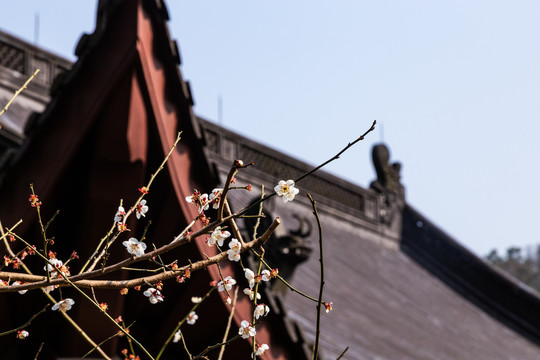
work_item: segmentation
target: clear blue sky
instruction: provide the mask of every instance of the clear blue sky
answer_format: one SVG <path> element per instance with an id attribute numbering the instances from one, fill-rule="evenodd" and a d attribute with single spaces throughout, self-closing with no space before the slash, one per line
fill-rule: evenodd
<path id="1" fill-rule="evenodd" d="M 370 156 L 371 145 L 382 138 L 390 146 L 393 159 L 402 162 L 402 176 L 408 202 L 480 256 L 493 248 L 504 249 L 512 245 L 528 245 L 540 242 L 537 234 L 540 167 L 540 143 L 537 139 L 540 129 L 540 48 L 538 44 L 540 1 L 467 1 L 362 1 L 358 0 L 316 1 L 189 1 L 169 0 L 170 30 L 180 45 L 183 75 L 191 82 L 198 114 L 217 122 L 219 96 L 223 98 L 223 125 L 313 164 L 324 161 L 365 130 L 375 118 L 383 126 L 326 170 L 366 187 L 374 177 Z M 18 0 L 4 3 L 0 15 L 0 28 L 34 42 L 34 18 L 39 13 L 39 45 L 73 60 L 73 48 L 82 32 L 92 32 L 94 27 L 96 1 L 42 1 Z"/>

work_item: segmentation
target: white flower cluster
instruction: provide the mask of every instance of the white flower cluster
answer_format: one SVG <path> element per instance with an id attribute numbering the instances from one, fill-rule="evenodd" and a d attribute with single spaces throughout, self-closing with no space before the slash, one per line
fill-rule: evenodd
<path id="1" fill-rule="evenodd" d="M 270 270 L 263 270 L 260 275 L 256 275 L 253 271 L 248 268 L 244 268 L 244 274 L 247 280 L 248 280 L 249 288 L 244 288 L 243 292 L 250 297 L 251 300 L 253 300 L 255 296 L 255 292 L 253 288 L 256 282 L 264 281 L 268 281 L 272 278 Z M 257 293 L 257 300 L 261 297 L 259 293 Z"/>

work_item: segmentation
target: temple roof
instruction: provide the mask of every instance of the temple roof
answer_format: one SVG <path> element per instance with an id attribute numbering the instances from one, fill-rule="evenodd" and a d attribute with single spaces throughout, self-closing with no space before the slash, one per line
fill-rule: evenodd
<path id="1" fill-rule="evenodd" d="M 37 231 L 31 224 L 34 211 L 25 203 L 31 181 L 51 213 L 59 207 L 64 215 L 58 216 L 57 241 L 71 241 L 82 253 L 90 251 L 90 243 L 106 231 L 95 224 L 109 224 L 121 196 L 127 202 L 135 198 L 134 190 L 145 183 L 181 129 L 184 138 L 149 197 L 155 226 L 150 235 L 164 242 L 198 214 L 183 200 L 195 187 L 206 193 L 224 180 L 234 159 L 256 164 L 239 172 L 236 185 L 253 184 L 253 191 L 231 191 L 229 197 L 234 211 L 260 197 L 260 183 L 270 192 L 279 180 L 295 179 L 310 170 L 312 166 L 194 115 L 191 89 L 179 70 L 180 56 L 176 43 L 170 39 L 167 26 L 168 14 L 163 1 L 99 1 L 96 32 L 82 36 L 76 51 L 79 60 L 71 67 L 67 61 L 0 33 L 0 50 L 12 54 L 0 61 L 0 100 L 30 74 L 20 56 L 43 57 L 48 70 L 46 83 L 36 83 L 12 110 L 5 124 L 0 172 L 6 177 L 0 184 L 0 217 L 5 225 L 25 217 L 20 233 Z M 369 188 L 363 188 L 321 170 L 296 184 L 301 192 L 294 201 L 286 204 L 276 196 L 263 205 L 268 218 L 279 216 L 283 222 L 269 243 L 268 256 L 297 289 L 316 297 L 320 284 L 319 273 L 318 238 L 312 208 L 304 194 L 311 193 L 316 200 L 322 226 L 326 279 L 324 300 L 334 302 L 334 311 L 323 314 L 321 339 L 322 359 L 335 359 L 346 347 L 350 347 L 343 359 L 538 359 L 540 348 L 540 296 L 472 254 L 407 203 L 399 175 L 401 165 L 391 162 L 387 146 L 375 147 L 372 159 L 378 176 Z M 273 348 L 262 359 L 309 359 L 315 335 L 315 304 L 275 283 L 262 290 L 272 313 L 260 326 L 260 334 Z M 220 277 L 214 267 L 193 280 L 192 286 L 169 291 L 168 299 L 176 299 L 157 309 L 158 319 L 140 320 L 147 328 L 144 334 L 154 342 L 162 338 L 182 313 L 192 294 Z M 111 298 L 111 308 L 138 315 L 143 311 L 137 302 Z M 211 252 L 201 239 L 180 256 L 187 261 Z M 221 297 L 210 303 L 217 324 L 225 321 L 228 311 Z M 239 306 L 234 318 L 237 325 L 252 310 L 247 304 Z M 224 273 L 242 277 L 242 270 L 226 263 Z M 246 238 L 250 238 L 250 221 L 238 221 Z M 218 337 L 219 326 L 211 325 L 204 332 Z M 84 324 L 95 320 L 84 313 L 78 315 Z M 5 306 L 24 303 L 14 295 Z M 6 315 L 6 323 L 18 321 L 15 313 Z M 130 223 L 134 233 L 142 233 L 142 226 Z M 50 101 L 44 92 L 50 85 L 52 97 Z M 43 111 L 28 121 L 30 112 Z M 75 343 L 65 342 L 74 354 Z M 112 258 L 125 255 L 112 251 Z M 240 344 L 234 351 L 246 351 Z"/>
<path id="2" fill-rule="evenodd" d="M 317 202 L 324 242 L 325 283 L 324 298 L 334 302 L 334 311 L 323 315 L 321 341 L 324 359 L 334 359 L 349 345 L 345 359 L 536 359 L 540 354 L 540 323 L 537 318 L 540 301 L 538 294 L 475 256 L 408 204 L 401 205 L 399 227 L 394 227 L 383 217 L 385 195 L 377 185 L 365 190 L 321 170 L 309 181 L 297 183 L 300 193 L 292 203 L 283 204 L 280 199 L 273 199 L 265 206 L 266 212 L 284 218 L 285 233 L 299 228 L 299 218 L 309 219 L 314 229 L 315 219 L 305 193 L 311 193 Z M 237 157 L 248 162 L 254 160 L 255 165 L 237 175 L 239 184 L 253 183 L 253 193 L 234 192 L 230 195 L 233 206 L 240 206 L 259 197 L 255 184 L 263 183 L 268 190 L 280 179 L 294 178 L 312 169 L 312 165 L 307 164 L 203 119 L 198 118 L 208 139 L 207 155 L 220 171 L 222 180 L 225 174 L 220 164 L 226 164 L 229 157 Z M 301 325 L 307 343 L 313 343 L 315 335 L 315 307 L 304 298 L 291 292 L 273 291 L 287 320 Z M 318 234 L 313 230 L 305 240 L 313 249 L 312 255 L 297 267 L 290 283 L 306 293 L 316 297 L 320 284 L 319 273 Z"/>

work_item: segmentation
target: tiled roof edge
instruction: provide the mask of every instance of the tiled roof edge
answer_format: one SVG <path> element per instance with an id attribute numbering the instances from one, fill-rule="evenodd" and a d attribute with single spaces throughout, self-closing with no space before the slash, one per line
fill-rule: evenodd
<path id="1" fill-rule="evenodd" d="M 540 294 L 477 256 L 461 245 L 450 236 L 409 205 L 404 208 L 403 227 L 400 246 L 404 252 L 438 278 L 470 301 L 501 322 L 535 343 L 540 345 Z"/>
<path id="2" fill-rule="evenodd" d="M 297 178 L 315 167 L 241 135 L 209 121 L 197 115 L 198 122 L 205 131 L 207 155 L 214 160 L 215 166 L 231 165 L 234 159 L 240 159 L 246 162 L 255 161 L 255 166 L 249 170 L 267 180 L 270 175 L 272 182 L 284 178 Z M 379 196 L 375 191 L 361 187 L 322 170 L 320 170 L 309 177 L 304 179 L 302 183 L 302 188 L 318 197 L 325 197 L 325 203 L 339 210 L 345 211 L 349 214 L 373 224 L 379 224 Z"/>

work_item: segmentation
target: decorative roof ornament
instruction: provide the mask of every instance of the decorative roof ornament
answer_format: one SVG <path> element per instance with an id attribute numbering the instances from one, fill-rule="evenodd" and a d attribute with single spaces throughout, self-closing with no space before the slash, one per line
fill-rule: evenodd
<path id="1" fill-rule="evenodd" d="M 270 237 L 266 244 L 265 258 L 271 266 L 279 269 L 279 273 L 285 280 L 290 281 L 293 277 L 295 271 L 300 264 L 308 260 L 313 250 L 312 244 L 310 238 L 313 228 L 312 220 L 296 213 L 292 213 L 292 217 L 298 222 L 296 226 L 288 226 L 281 224 Z M 265 217 L 260 219 L 260 228 L 267 228 L 270 222 L 276 215 L 265 208 Z M 253 236 L 253 230 L 256 220 L 248 217 L 244 219 L 245 228 L 248 233 L 250 238 Z M 287 294 L 289 289 L 280 282 L 276 282 L 272 284 L 272 292 Z"/>
<path id="2" fill-rule="evenodd" d="M 401 164 L 398 162 L 390 163 L 390 153 L 388 147 L 384 144 L 377 144 L 372 149 L 372 158 L 374 167 L 377 175 L 377 179 L 371 183 L 370 188 L 380 194 L 379 209 L 378 213 L 380 222 L 393 228 L 397 226 L 396 221 L 396 214 L 401 213 L 405 204 L 405 193 L 404 188 L 400 181 Z"/>

